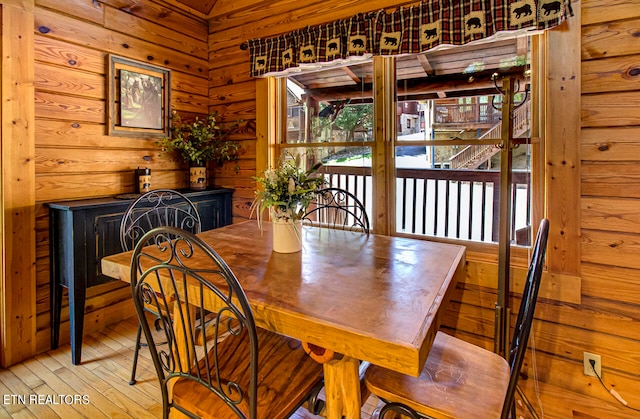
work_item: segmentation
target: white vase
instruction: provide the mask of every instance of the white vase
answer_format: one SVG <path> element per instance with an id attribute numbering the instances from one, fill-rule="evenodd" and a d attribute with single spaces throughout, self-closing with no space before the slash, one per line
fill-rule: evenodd
<path id="1" fill-rule="evenodd" d="M 280 253 L 292 253 L 301 251 L 302 247 L 301 224 L 301 220 L 293 221 L 282 219 L 274 218 L 272 223 L 273 225 L 273 251 Z"/>

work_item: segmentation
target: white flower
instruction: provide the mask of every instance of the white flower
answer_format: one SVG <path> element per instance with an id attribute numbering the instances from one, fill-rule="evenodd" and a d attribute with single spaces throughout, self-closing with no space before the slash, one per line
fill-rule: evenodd
<path id="1" fill-rule="evenodd" d="M 282 161 L 277 167 L 265 170 L 263 177 L 253 177 L 262 187 L 256 191 L 254 200 L 251 206 L 251 215 L 255 211 L 259 221 L 263 210 L 268 209 L 278 218 L 285 218 L 293 220 L 300 219 L 304 211 L 315 197 L 315 191 L 325 183 L 323 176 L 316 173 L 321 165 L 320 162 L 307 170 L 302 169 L 291 161 Z"/>
<path id="2" fill-rule="evenodd" d="M 271 169 L 269 169 L 265 171 L 265 177 L 267 180 L 269 182 L 274 184 L 277 183 L 278 177 L 277 173 L 273 170 Z"/>

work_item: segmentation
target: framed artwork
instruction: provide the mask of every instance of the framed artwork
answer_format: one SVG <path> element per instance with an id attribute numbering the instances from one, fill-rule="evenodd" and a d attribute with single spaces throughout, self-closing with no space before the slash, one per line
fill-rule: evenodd
<path id="1" fill-rule="evenodd" d="M 169 136 L 170 70 L 112 55 L 109 55 L 108 82 L 109 101 L 108 106 L 108 135 L 156 137 Z"/>

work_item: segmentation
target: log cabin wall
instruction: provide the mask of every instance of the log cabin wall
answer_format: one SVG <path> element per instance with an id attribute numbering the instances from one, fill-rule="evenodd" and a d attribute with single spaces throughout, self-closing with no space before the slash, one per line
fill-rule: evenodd
<path id="1" fill-rule="evenodd" d="M 178 110 L 197 113 L 207 106 L 222 112 L 226 120 L 245 119 L 248 127 L 241 137 L 244 152 L 237 175 L 230 166 L 216 170 L 216 185 L 234 187 L 234 219 L 247 218 L 254 188 L 255 158 L 256 81 L 249 77 L 248 52 L 239 50 L 240 44 L 253 37 L 266 37 L 303 27 L 350 16 L 361 11 L 364 3 L 350 0 L 338 3 L 319 0 L 257 2 L 248 0 L 218 0 L 209 21 L 209 34 L 204 16 L 171 2 L 156 0 L 36 0 L 34 15 L 35 125 L 36 351 L 49 349 L 49 282 L 48 217 L 44 202 L 112 195 L 133 191 L 133 169 L 140 166 L 151 167 L 153 187 L 182 187 L 188 184 L 183 166 L 160 154 L 152 139 L 106 136 L 106 69 L 108 52 L 172 69 L 172 103 Z M 640 5 L 637 0 L 574 0 L 581 26 L 579 37 L 580 71 L 581 130 L 574 148 L 579 153 L 578 170 L 570 179 L 555 179 L 561 185 L 579 185 L 581 197 L 565 207 L 552 206 L 548 215 L 553 225 L 562 225 L 568 219 L 579 220 L 579 251 L 566 254 L 567 268 L 559 264 L 548 278 L 566 275 L 577 278 L 578 298 L 541 299 L 534 325 L 539 396 L 546 417 L 637 417 L 637 413 L 621 406 L 594 379 L 582 375 L 582 352 L 602 354 L 604 380 L 632 406 L 640 408 L 640 357 L 640 266 L 638 262 L 640 197 L 637 186 L 640 134 L 640 45 L 639 41 Z M 470 253 L 467 282 L 459 285 L 445 326 L 462 338 L 491 348 L 496 287 L 484 280 L 497 272 L 493 259 Z M 85 330 L 89 332 L 133 313 L 126 286 L 114 283 L 92 288 L 88 296 Z M 527 378 L 519 382 L 539 412 L 530 354 L 527 363 Z M 412 3 L 394 0 L 365 2 L 368 11 Z M 69 334 L 66 321 L 60 333 L 64 340 Z"/>
<path id="2" fill-rule="evenodd" d="M 552 154 L 546 157 L 549 199 L 547 210 L 555 236 L 549 243 L 550 271 L 545 277 L 551 298 L 540 298 L 534 325 L 535 371 L 530 350 L 520 384 L 540 415 L 542 405 L 545 417 L 615 418 L 637 417 L 637 412 L 624 407 L 602 388 L 597 378 L 583 376 L 583 351 L 602 355 L 604 382 L 616 389 L 631 406 L 640 408 L 640 357 L 640 265 L 637 261 L 640 237 L 640 194 L 637 187 L 640 134 L 640 44 L 637 40 L 640 23 L 640 3 L 636 0 L 584 0 L 572 2 L 576 13 L 570 35 L 566 27 L 558 28 L 549 42 L 571 40 L 562 50 L 552 46 L 548 55 L 557 60 L 546 75 L 552 88 L 571 95 L 564 103 L 549 104 L 548 112 L 560 113 L 555 119 L 576 118 L 575 130 L 562 134 L 563 126 L 552 126 L 547 133 L 556 142 L 548 148 Z M 252 123 L 256 117 L 256 81 L 249 77 L 249 54 L 239 50 L 240 44 L 253 37 L 269 37 L 296 29 L 347 17 L 359 12 L 410 4 L 402 1 L 340 2 L 327 2 L 322 0 L 272 1 L 268 6 L 247 0 L 219 0 L 214 7 L 210 21 L 210 75 L 209 94 L 211 107 L 231 117 L 240 117 Z M 494 257 L 468 252 L 468 279 L 457 287 L 445 324 L 447 331 L 492 350 L 497 268 Z M 227 181 L 236 188 L 234 216 L 247 217 L 255 185 L 249 176 L 235 176 Z M 245 144 L 250 156 L 255 155 L 255 144 Z M 575 57 L 575 63 L 563 63 L 571 52 Z M 570 109 L 561 108 L 572 102 Z"/>
<path id="3" fill-rule="evenodd" d="M 567 340 L 563 347 L 571 345 L 574 351 L 584 350 L 601 354 L 606 382 L 623 396 L 631 407 L 640 408 L 640 395 L 637 390 L 640 383 L 640 261 L 638 254 L 640 239 L 640 189 L 638 185 L 638 171 L 640 154 L 640 2 L 615 0 L 583 0 L 582 12 L 581 57 L 582 63 L 581 118 L 582 124 L 580 149 L 582 158 L 580 211 L 581 215 L 581 241 L 582 303 L 568 319 L 559 323 L 567 323 L 566 329 L 557 331 Z M 585 395 L 604 399 L 607 406 L 615 402 L 603 392 L 596 382 L 591 386 L 572 380 L 571 388 L 584 391 Z M 639 412 L 622 409 L 622 413 L 638 418 Z"/>
<path id="4" fill-rule="evenodd" d="M 183 188 L 189 186 L 186 166 L 178 161 L 163 155 L 153 138 L 107 136 L 107 70 L 110 54 L 171 69 L 171 106 L 178 111 L 186 114 L 207 113 L 207 35 L 207 24 L 202 15 L 159 1 L 101 0 L 36 0 L 34 16 L 35 38 L 35 138 L 36 250 L 37 254 L 36 295 L 37 351 L 50 349 L 49 314 L 49 218 L 45 202 L 108 196 L 134 192 L 134 169 L 145 166 L 152 170 L 152 188 Z M 130 298 L 129 286 L 116 281 L 88 289 L 84 332 L 101 329 L 107 324 L 135 314 Z M 68 343 L 69 335 L 68 310 L 64 296 L 60 344 Z"/>
<path id="5" fill-rule="evenodd" d="M 23 0 L 6 4 L 0 3 L 0 31 L 1 35 L 0 56 L 0 113 L 1 117 L 0 140 L 0 189 L 2 196 L 0 216 L 0 249 L 2 253 L 2 266 L 0 285 L 0 365 L 7 365 L 30 356 L 35 352 L 35 243 L 34 137 L 33 64 L 33 0 Z"/>

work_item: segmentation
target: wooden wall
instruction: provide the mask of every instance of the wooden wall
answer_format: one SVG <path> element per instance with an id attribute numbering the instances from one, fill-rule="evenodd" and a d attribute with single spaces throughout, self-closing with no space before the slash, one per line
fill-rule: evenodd
<path id="1" fill-rule="evenodd" d="M 364 2 L 348 0 L 339 3 L 314 0 L 258 2 L 254 0 L 218 0 L 208 24 L 199 13 L 163 0 L 35 0 L 34 19 L 35 127 L 36 345 L 38 352 L 49 348 L 49 284 L 48 217 L 44 202 L 111 195 L 133 191 L 133 170 L 139 166 L 151 167 L 153 187 L 186 187 L 185 166 L 162 155 L 152 139 L 106 136 L 106 76 L 107 54 L 114 54 L 166 67 L 172 70 L 172 104 L 180 111 L 198 113 L 209 107 L 221 112 L 227 121 L 245 119 L 247 127 L 238 137 L 244 150 L 237 175 L 229 165 L 215 171 L 215 184 L 234 188 L 234 218 L 247 218 L 253 193 L 256 163 L 256 81 L 249 77 L 249 54 L 238 47 L 249 38 L 273 36 L 287 31 L 361 13 Z M 550 247 L 551 254 L 561 254 L 566 263 L 556 263 L 545 279 L 561 298 L 541 298 L 534 325 L 536 376 L 530 354 L 527 360 L 527 378 L 520 383 L 540 413 L 533 378 L 539 380 L 539 396 L 546 417 L 637 417 L 636 412 L 624 408 L 602 388 L 597 380 L 582 375 L 582 352 L 586 351 L 601 354 L 605 382 L 619 392 L 631 406 L 640 408 L 640 356 L 640 264 L 637 256 L 640 245 L 640 191 L 639 187 L 640 110 L 640 3 L 636 0 L 584 0 L 572 2 L 580 11 L 576 23 L 580 23 L 579 50 L 581 121 L 576 142 L 565 145 L 580 158 L 559 176 L 552 176 L 555 189 L 581 190 L 577 200 L 557 205 L 557 196 L 549 195 L 549 216 L 559 238 L 564 228 L 579 220 L 578 232 Z M 460 337 L 490 348 L 493 335 L 493 305 L 496 300 L 494 256 L 471 251 L 468 256 L 468 279 L 457 288 L 445 325 Z M 87 303 L 85 331 L 94 330 L 133 313 L 126 286 L 113 283 L 91 289 Z M 412 3 L 399 0 L 372 0 L 365 7 L 372 10 Z M 554 151 L 544 162 L 564 165 L 568 163 Z M 68 325 L 65 320 L 60 336 L 66 337 Z M 560 27 L 557 37 L 565 37 Z"/>
<path id="2" fill-rule="evenodd" d="M 35 273 L 34 158 L 34 151 L 33 54 L 33 0 L 20 0 L 8 4 L 0 2 L 0 26 L 1 40 L 0 74 L 1 78 L 0 93 L 0 191 L 3 199 L 0 205 L 0 249 L 2 253 L 2 265 L 0 287 L 0 365 L 9 365 L 32 355 L 35 350 L 35 320 L 34 313 L 36 288 L 34 280 Z"/>
<path id="3" fill-rule="evenodd" d="M 640 236 L 638 217 L 640 213 L 640 189 L 638 181 L 640 157 L 640 7 L 640 1 L 604 0 L 583 0 L 581 56 L 582 60 L 581 153 L 582 160 L 581 189 L 582 197 L 580 205 L 582 234 L 581 259 L 582 285 L 582 304 L 571 325 L 579 329 L 573 340 L 577 351 L 582 346 L 588 351 L 601 354 L 606 382 L 620 393 L 632 407 L 640 408 L 640 395 L 637 391 L 640 379 L 640 266 L 638 255 Z M 588 388 L 585 393 L 611 401 L 595 383 L 594 388 Z"/>
<path id="4" fill-rule="evenodd" d="M 363 2 L 355 0 L 343 1 L 339 3 L 319 0 L 305 0 L 294 3 L 281 0 L 272 1 L 267 5 L 263 2 L 252 0 L 219 0 L 215 5 L 210 16 L 209 59 L 209 97 L 211 107 L 221 112 L 227 119 L 240 118 L 248 122 L 247 133 L 247 141 L 243 143 L 246 161 L 239 176 L 227 171 L 229 177 L 224 176 L 224 183 L 234 187 L 234 217 L 247 218 L 250 213 L 249 206 L 254 197 L 255 183 L 250 177 L 256 175 L 255 157 L 256 81 L 249 76 L 249 52 L 240 50 L 240 45 L 253 38 L 268 37 L 310 25 L 323 23 L 335 18 L 349 17 L 363 11 Z M 366 10 L 375 10 L 405 4 L 412 4 L 416 1 L 382 0 L 366 1 Z"/>
<path id="5" fill-rule="evenodd" d="M 185 164 L 162 155 L 154 139 L 107 136 L 107 65 L 111 54 L 171 69 L 171 100 L 173 108 L 184 113 L 206 113 L 208 104 L 207 90 L 208 64 L 207 23 L 200 14 L 159 1 L 137 0 L 35 0 L 35 175 L 37 272 L 36 276 L 37 332 L 37 350 L 42 351 L 50 348 L 49 315 L 49 256 L 48 211 L 44 203 L 51 201 L 107 196 L 134 191 L 134 168 L 151 167 L 153 187 L 179 188 L 188 186 L 188 176 Z M 116 282 L 89 288 L 86 305 L 85 332 L 102 328 L 106 324 L 134 314 L 128 285 Z M 68 310 L 65 303 L 62 314 L 61 343 L 68 341 Z"/>
<path id="6" fill-rule="evenodd" d="M 636 0 L 583 0 L 572 2 L 576 13 L 571 30 L 558 28 L 551 42 L 571 40 L 564 50 L 550 48 L 549 59 L 555 59 L 546 77 L 559 95 L 569 95 L 562 103 L 572 103 L 572 109 L 563 109 L 555 103 L 548 106 L 548 110 L 562 115 L 546 115 L 548 141 L 557 141 L 547 148 L 552 154 L 545 157 L 548 191 L 547 215 L 555 232 L 549 247 L 552 270 L 544 277 L 551 294 L 541 296 L 534 325 L 535 373 L 530 351 L 526 362 L 525 377 L 520 383 L 539 414 L 541 402 L 545 417 L 556 418 L 578 417 L 583 418 L 637 417 L 637 412 L 624 408 L 603 389 L 597 379 L 583 376 L 583 351 L 601 354 L 605 382 L 616 389 L 630 405 L 640 408 L 640 395 L 636 390 L 640 384 L 640 266 L 637 255 L 640 245 L 640 197 L 638 160 L 640 155 L 640 44 L 638 37 L 640 25 L 640 2 Z M 249 77 L 249 53 L 238 48 L 249 38 L 272 36 L 295 29 L 347 17 L 362 11 L 363 3 L 358 1 L 328 2 L 322 0 L 272 1 L 268 5 L 250 0 L 218 0 L 210 20 L 209 56 L 210 70 L 209 94 L 211 106 L 229 116 L 256 121 L 256 82 Z M 466 282 L 459 285 L 444 324 L 448 330 L 465 339 L 492 349 L 494 305 L 496 301 L 496 257 L 471 250 L 468 254 L 468 274 Z M 246 217 L 255 186 L 248 175 L 228 179 L 236 188 L 236 216 Z M 393 7 L 411 2 L 389 0 L 366 2 L 367 11 Z M 561 118 L 576 118 L 575 125 L 564 126 Z M 574 63 L 563 63 L 570 55 L 570 49 L 576 50 Z M 249 157 L 255 153 L 255 145 L 248 140 Z M 534 389 L 537 376 L 539 393 Z"/>

